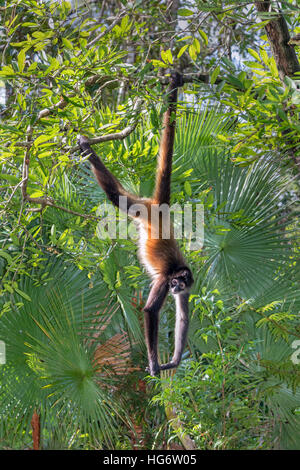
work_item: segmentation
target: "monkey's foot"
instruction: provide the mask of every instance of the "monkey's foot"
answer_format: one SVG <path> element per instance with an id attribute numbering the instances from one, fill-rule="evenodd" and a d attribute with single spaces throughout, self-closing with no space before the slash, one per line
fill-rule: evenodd
<path id="1" fill-rule="evenodd" d="M 170 362 L 165 364 L 161 364 L 160 369 L 162 370 L 166 370 L 178 367 L 178 363 L 174 361 L 170 361 Z"/>
<path id="2" fill-rule="evenodd" d="M 146 367 L 145 371 L 150 375 L 154 377 L 154 376 L 158 376 L 159 375 L 160 367 L 158 364 L 156 367 L 150 367 L 150 365 L 147 367 Z"/>

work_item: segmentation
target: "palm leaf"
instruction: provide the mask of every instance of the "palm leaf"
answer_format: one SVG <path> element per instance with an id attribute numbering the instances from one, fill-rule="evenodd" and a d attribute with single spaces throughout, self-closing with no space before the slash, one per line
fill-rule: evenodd
<path id="1" fill-rule="evenodd" d="M 99 362 L 95 363 L 97 347 L 114 342 L 109 320 L 119 307 L 110 305 L 110 301 L 107 297 L 107 285 L 99 278 L 94 284 L 92 289 L 86 274 L 71 266 L 67 267 L 60 262 L 46 268 L 44 281 L 42 284 L 36 282 L 36 272 L 30 277 L 26 277 L 21 288 L 32 300 L 26 301 L 0 319 L 0 338 L 6 342 L 7 362 L 2 370 L 1 383 L 1 413 L 8 414 L 12 417 L 23 416 L 23 421 L 20 425 L 20 431 L 24 425 L 28 433 L 31 416 L 36 408 L 47 414 L 61 416 L 67 424 L 72 422 L 74 426 L 102 445 L 112 445 L 123 412 L 120 404 L 110 393 L 112 383 L 118 379 L 111 366 L 109 374 L 99 374 Z M 121 353 L 121 363 L 124 363 L 123 351 L 115 346 L 114 354 Z M 105 369 L 109 370 L 109 358 L 106 356 Z M 123 336 L 123 348 L 126 343 Z"/>
<path id="2" fill-rule="evenodd" d="M 293 389 L 292 386 L 278 375 L 268 372 L 268 362 L 273 363 L 275 367 L 279 369 L 280 365 L 290 361 L 292 350 L 290 342 L 280 338 L 274 339 L 274 336 L 266 326 L 256 328 L 257 315 L 247 313 L 242 317 L 245 321 L 245 330 L 253 344 L 252 351 L 247 367 L 251 372 L 254 378 L 259 378 L 258 392 L 261 393 L 267 406 L 274 417 L 275 422 L 275 426 L 273 431 L 275 436 L 279 436 L 279 447 L 283 449 L 298 449 L 300 437 L 300 416 L 294 412 L 300 407 L 300 390 L 299 386 Z M 293 376 L 288 381 L 293 383 Z"/>
<path id="3" fill-rule="evenodd" d="M 256 296 L 272 286 L 277 272 L 286 265 L 292 252 L 291 241 L 291 235 L 286 228 L 291 221 L 293 215 L 290 208 L 281 203 L 286 186 L 278 168 L 272 161 L 271 156 L 266 156 L 264 160 L 247 167 L 239 167 L 231 161 L 230 156 L 224 149 L 198 148 L 192 146 L 191 151 L 184 154 L 185 167 L 189 164 L 193 170 L 192 177 L 193 191 L 195 195 L 208 188 L 213 196 L 213 201 L 207 208 L 205 216 L 205 237 L 204 254 L 208 257 L 205 267 L 207 281 L 236 293 L 245 298 Z"/>

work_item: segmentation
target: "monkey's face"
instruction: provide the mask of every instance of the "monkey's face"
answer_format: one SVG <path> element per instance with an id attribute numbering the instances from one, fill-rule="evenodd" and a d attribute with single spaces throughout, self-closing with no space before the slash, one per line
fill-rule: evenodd
<path id="1" fill-rule="evenodd" d="M 187 269 L 182 270 L 177 273 L 173 275 L 170 281 L 170 289 L 172 294 L 177 294 L 182 293 L 188 289 L 193 283 L 193 279 L 191 271 L 187 268 Z"/>

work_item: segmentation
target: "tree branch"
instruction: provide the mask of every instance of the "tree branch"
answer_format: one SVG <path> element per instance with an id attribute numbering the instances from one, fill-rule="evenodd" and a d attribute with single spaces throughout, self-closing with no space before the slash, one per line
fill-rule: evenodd
<path id="1" fill-rule="evenodd" d="M 50 206 L 68 213 L 74 215 L 87 219 L 100 220 L 100 217 L 89 215 L 83 214 L 73 210 L 64 207 L 57 204 L 52 198 L 46 197 L 31 197 L 27 192 L 27 186 L 29 177 L 30 155 L 30 150 L 33 144 L 32 137 L 33 130 L 30 125 L 27 130 L 26 143 L 27 144 L 24 156 L 23 164 L 22 181 L 15 187 L 11 196 L 9 200 L 10 201 L 17 188 L 21 187 L 23 201 L 22 202 L 26 201 L 30 203 L 40 205 L 42 208 L 34 208 L 29 210 L 32 212 L 39 212 L 43 210 L 46 206 Z"/>
<path id="2" fill-rule="evenodd" d="M 88 143 L 92 145 L 93 144 L 94 144 L 115 140 L 122 140 L 124 139 L 135 130 L 136 127 L 138 122 L 134 116 L 134 121 L 129 125 L 122 130 L 114 133 L 108 134 L 103 135 L 91 138 L 88 139 Z M 143 102 L 142 98 L 138 98 L 135 103 L 133 107 L 133 111 L 136 115 L 139 111 Z M 78 150 L 80 146 L 76 146 L 71 148 L 70 151 L 72 153 Z"/>

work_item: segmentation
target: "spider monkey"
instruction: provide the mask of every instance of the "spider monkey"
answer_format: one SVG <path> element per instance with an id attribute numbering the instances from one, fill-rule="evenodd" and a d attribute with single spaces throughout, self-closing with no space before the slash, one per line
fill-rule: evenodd
<path id="1" fill-rule="evenodd" d="M 168 91 L 168 106 L 163 117 L 163 128 L 158 159 L 155 189 L 152 199 L 141 198 L 127 192 L 92 149 L 85 136 L 79 136 L 79 146 L 83 155 L 88 157 L 97 180 L 111 202 L 132 217 L 137 223 L 139 235 L 139 257 L 152 279 L 151 289 L 144 309 L 145 323 L 145 337 L 147 348 L 149 366 L 147 370 L 152 376 L 157 375 L 159 371 L 174 368 L 179 365 L 186 342 L 189 320 L 188 312 L 189 290 L 194 281 L 192 274 L 183 257 L 175 240 L 171 225 L 167 238 L 163 232 L 163 223 L 170 224 L 170 213 L 164 214 L 160 210 L 163 206 L 169 210 L 173 147 L 174 143 L 177 96 L 178 87 L 182 85 L 182 77 L 176 73 L 171 75 Z M 160 365 L 158 361 L 158 336 L 159 314 L 169 290 L 174 297 L 176 306 L 175 338 L 174 353 L 170 362 Z"/>

